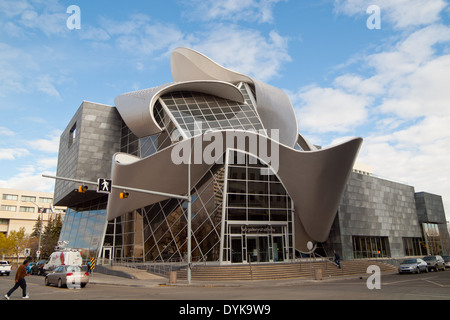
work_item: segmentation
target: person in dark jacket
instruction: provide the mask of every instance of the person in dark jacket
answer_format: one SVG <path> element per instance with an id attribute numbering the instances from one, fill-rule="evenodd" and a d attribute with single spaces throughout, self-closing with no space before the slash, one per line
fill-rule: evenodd
<path id="1" fill-rule="evenodd" d="M 22 288 L 22 298 L 24 299 L 28 299 L 29 297 L 26 292 L 27 285 L 26 284 L 25 277 L 30 275 L 28 273 L 27 275 L 26 267 L 28 266 L 29 262 L 28 260 L 25 260 L 21 266 L 17 269 L 15 280 L 15 284 L 8 292 L 5 296 L 4 296 L 7 301 L 10 297 L 13 292 L 20 287 Z"/>
<path id="2" fill-rule="evenodd" d="M 340 258 L 339 254 L 335 251 L 334 250 L 334 254 L 335 258 L 334 256 L 334 261 L 340 270 L 341 267 L 340 264 Z"/>

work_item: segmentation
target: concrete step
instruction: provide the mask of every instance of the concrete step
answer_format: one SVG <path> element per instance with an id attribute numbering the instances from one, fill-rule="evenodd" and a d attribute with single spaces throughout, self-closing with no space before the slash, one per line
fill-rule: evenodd
<path id="1" fill-rule="evenodd" d="M 381 272 L 391 272 L 396 271 L 396 268 L 388 264 L 371 261 L 346 261 L 341 263 L 341 270 L 334 265 L 328 262 L 312 262 L 268 264 L 239 265 L 225 266 L 195 266 L 192 270 L 191 276 L 193 280 L 216 281 L 222 281 L 261 280 L 270 280 L 296 278 L 313 278 L 316 269 L 322 270 L 322 278 L 348 275 L 365 274 L 369 265 L 379 265 Z M 178 273 L 178 279 L 183 280 L 187 278 L 187 270 L 180 270 Z"/>

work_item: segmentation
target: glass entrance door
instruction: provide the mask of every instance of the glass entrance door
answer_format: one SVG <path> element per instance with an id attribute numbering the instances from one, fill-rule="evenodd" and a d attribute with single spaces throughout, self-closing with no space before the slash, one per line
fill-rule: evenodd
<path id="1" fill-rule="evenodd" d="M 284 240 L 282 236 L 273 236 L 273 249 L 272 247 L 273 253 L 273 261 L 276 262 L 280 262 L 285 260 L 284 254 L 285 248 Z"/>
<path id="2" fill-rule="evenodd" d="M 250 259 L 250 262 L 269 262 L 269 236 L 247 236 L 247 248 L 248 256 L 247 260 Z"/>
<path id="3" fill-rule="evenodd" d="M 231 262 L 234 263 L 242 263 L 243 261 L 243 248 L 242 243 L 243 245 L 242 238 L 243 237 L 232 237 L 231 242 Z"/>

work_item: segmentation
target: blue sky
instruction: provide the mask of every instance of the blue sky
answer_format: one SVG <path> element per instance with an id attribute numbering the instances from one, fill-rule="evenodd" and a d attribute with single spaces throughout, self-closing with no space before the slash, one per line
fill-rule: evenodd
<path id="1" fill-rule="evenodd" d="M 450 218 L 450 16 L 450 6 L 443 0 L 221 0 L 111 1 L 47 0 L 0 0 L 0 187 L 53 191 L 53 182 L 40 177 L 43 173 L 54 174 L 56 169 L 59 136 L 83 100 L 113 105 L 114 97 L 125 92 L 153 87 L 172 81 L 170 70 L 170 53 L 175 47 L 184 46 L 198 50 L 224 66 L 259 79 L 285 90 L 290 96 L 298 115 L 300 130 L 312 143 L 328 146 L 358 135 L 365 139 L 358 161 L 370 166 L 376 174 L 416 186 L 416 191 L 426 191 L 442 195 Z M 78 5 L 81 15 L 81 29 L 69 30 L 66 24 L 71 15 L 66 9 L 71 5 Z M 380 7 L 381 29 L 368 29 L 367 20 L 372 16 L 366 12 L 371 4 Z"/>

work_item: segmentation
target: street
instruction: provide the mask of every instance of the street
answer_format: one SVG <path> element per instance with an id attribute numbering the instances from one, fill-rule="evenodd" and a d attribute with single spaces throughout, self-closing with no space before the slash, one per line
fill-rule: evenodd
<path id="1" fill-rule="evenodd" d="M 367 277 L 313 281 L 297 280 L 241 282 L 234 286 L 228 286 L 218 282 L 216 285 L 200 286 L 169 286 L 139 287 L 91 283 L 82 289 L 60 289 L 56 287 L 45 287 L 44 278 L 39 276 L 30 276 L 26 278 L 28 287 L 29 300 L 181 300 L 303 300 L 440 300 L 450 300 L 450 270 L 417 274 L 381 274 L 381 289 L 369 290 L 366 283 Z M 9 277 L 5 276 L 0 277 L 0 291 L 2 300 L 4 295 L 14 284 L 14 271 Z M 11 295 L 11 300 L 22 300 L 20 288 Z"/>

